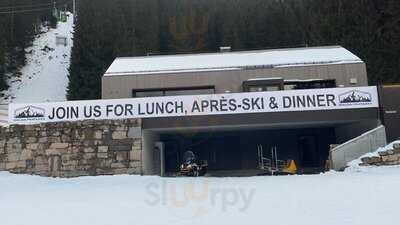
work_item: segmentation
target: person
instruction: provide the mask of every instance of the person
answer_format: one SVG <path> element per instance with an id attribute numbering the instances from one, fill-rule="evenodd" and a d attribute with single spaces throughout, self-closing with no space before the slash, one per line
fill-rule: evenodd
<path id="1" fill-rule="evenodd" d="M 184 155 L 185 163 L 189 164 L 191 163 L 195 163 L 195 160 L 196 158 L 193 152 L 189 150 L 185 152 Z"/>

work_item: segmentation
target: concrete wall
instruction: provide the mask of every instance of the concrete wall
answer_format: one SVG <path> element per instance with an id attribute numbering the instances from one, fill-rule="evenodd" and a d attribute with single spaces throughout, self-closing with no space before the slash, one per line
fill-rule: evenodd
<path id="1" fill-rule="evenodd" d="M 364 63 L 354 63 L 350 64 L 341 64 L 302 66 L 275 68 L 270 68 L 252 69 L 228 71 L 202 72 L 153 74 L 131 75 L 103 76 L 102 81 L 102 99 L 124 98 L 128 98 L 132 97 L 132 89 L 170 88 L 185 87 L 208 86 L 215 86 L 215 93 L 225 93 L 227 90 L 233 93 L 242 92 L 242 83 L 249 79 L 260 78 L 281 77 L 285 79 L 335 79 L 338 86 L 342 85 L 346 87 L 353 86 L 349 83 L 351 78 L 356 78 L 358 82 L 355 86 L 364 86 L 368 85 L 366 67 Z"/>
<path id="2" fill-rule="evenodd" d="M 137 131 L 141 129 L 141 120 L 131 119 L 132 120 L 106 121 L 92 121 L 42 124 L 38 125 L 13 126 L 0 129 L 0 170 L 6 170 L 15 173 L 36 174 L 34 175 L 61 177 L 72 177 L 90 175 L 123 174 L 141 174 L 141 168 L 142 142 L 140 136 Z"/>
<path id="3" fill-rule="evenodd" d="M 156 133 L 151 131 L 143 130 L 142 136 L 143 144 L 143 156 L 142 160 L 143 164 L 143 174 L 146 175 L 159 175 L 160 171 L 160 163 L 159 152 L 155 152 L 155 143 L 160 140 L 160 136 Z"/>
<path id="4" fill-rule="evenodd" d="M 367 153 L 372 152 L 376 150 L 380 147 L 384 147 L 387 143 L 386 139 L 385 126 L 380 126 L 362 135 L 347 142 L 332 149 L 330 153 L 331 163 L 331 168 L 335 170 L 340 170 L 344 169 L 347 165 L 347 163 L 358 158 Z"/>

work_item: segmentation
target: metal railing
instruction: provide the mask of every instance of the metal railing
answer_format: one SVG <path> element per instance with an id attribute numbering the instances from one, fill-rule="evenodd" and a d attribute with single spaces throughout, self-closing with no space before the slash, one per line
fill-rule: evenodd
<path id="1" fill-rule="evenodd" d="M 272 175 L 278 172 L 283 170 L 286 166 L 286 161 L 282 160 L 278 160 L 277 149 L 275 146 L 271 148 L 271 158 L 268 158 L 264 156 L 264 152 L 263 145 L 257 145 L 258 156 L 259 160 L 259 169 L 269 171 Z"/>

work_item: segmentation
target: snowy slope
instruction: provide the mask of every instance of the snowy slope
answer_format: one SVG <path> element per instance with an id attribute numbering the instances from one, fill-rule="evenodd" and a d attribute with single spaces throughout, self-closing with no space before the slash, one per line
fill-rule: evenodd
<path id="1" fill-rule="evenodd" d="M 27 56 L 27 64 L 21 69 L 21 77 L 10 79 L 8 82 L 10 86 L 9 90 L 4 92 L 5 97 L 0 98 L 0 104 L 6 104 L 11 102 L 20 103 L 54 101 L 62 101 L 66 99 L 66 90 L 68 83 L 68 71 L 72 44 L 73 30 L 73 15 L 69 13 L 68 20 L 66 23 L 58 23 L 57 29 L 50 29 L 43 27 L 43 33 L 37 36 L 33 43 L 32 47 L 26 48 Z M 61 45 L 56 46 L 56 36 L 62 36 L 67 37 L 68 41 L 67 46 Z"/>
<path id="2" fill-rule="evenodd" d="M 7 105 L 0 105 L 0 127 L 3 126 L 7 125 L 8 123 L 8 109 Z"/>
<path id="3" fill-rule="evenodd" d="M 232 178 L 164 178 L 146 176 L 130 176 L 126 175 L 116 176 L 86 177 L 71 179 L 62 179 L 46 178 L 24 175 L 14 175 L 4 172 L 0 172 L 0 216 L 2 225 L 18 225 L 22 224 L 41 225 L 162 225 L 241 225 L 245 224 L 300 225 L 374 225 L 378 224 L 397 225 L 400 197 L 397 193 L 400 188 L 400 167 L 382 167 L 380 168 L 370 168 L 366 171 L 358 172 L 329 173 L 320 175 L 298 176 Z"/>

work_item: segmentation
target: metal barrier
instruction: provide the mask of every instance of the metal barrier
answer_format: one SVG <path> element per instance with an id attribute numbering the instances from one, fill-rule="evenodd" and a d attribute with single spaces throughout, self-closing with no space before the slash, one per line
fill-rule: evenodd
<path id="1" fill-rule="evenodd" d="M 287 165 L 287 162 L 283 160 L 278 160 L 277 150 L 276 146 L 272 147 L 271 150 L 271 159 L 268 158 L 264 156 L 264 154 L 263 145 L 257 145 L 258 156 L 259 162 L 259 169 L 268 171 L 269 172 L 273 175 L 285 169 Z"/>
<path id="2" fill-rule="evenodd" d="M 358 158 L 367 153 L 373 152 L 379 148 L 385 146 L 387 143 L 386 136 L 385 127 L 381 125 L 378 127 L 365 133 L 360 136 L 350 140 L 334 148 L 330 152 L 330 157 L 331 169 L 339 171 L 346 168 L 348 163 Z"/>

